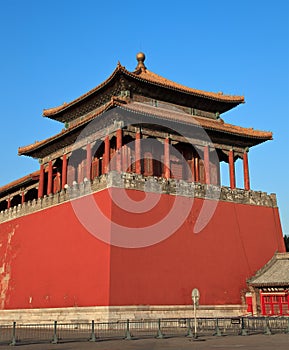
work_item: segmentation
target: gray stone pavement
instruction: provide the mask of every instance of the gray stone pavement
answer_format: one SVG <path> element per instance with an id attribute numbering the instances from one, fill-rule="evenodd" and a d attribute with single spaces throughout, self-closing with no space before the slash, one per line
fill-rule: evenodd
<path id="1" fill-rule="evenodd" d="M 289 334 L 276 334 L 274 335 L 254 335 L 246 336 L 202 337 L 195 341 L 188 338 L 149 339 L 129 340 L 115 340 L 101 341 L 93 343 L 89 342 L 75 342 L 59 344 L 43 344 L 19 345 L 19 349 L 24 350 L 96 350 L 98 349 L 105 350 L 162 350 L 166 349 L 171 350 L 184 350 L 189 349 L 200 350 L 204 349 L 209 350 L 222 350 L 239 349 L 250 350 L 254 349 L 271 350 L 289 350 Z M 8 349 L 10 350 L 14 347 L 8 346 L 0 346 L 0 350 Z"/>

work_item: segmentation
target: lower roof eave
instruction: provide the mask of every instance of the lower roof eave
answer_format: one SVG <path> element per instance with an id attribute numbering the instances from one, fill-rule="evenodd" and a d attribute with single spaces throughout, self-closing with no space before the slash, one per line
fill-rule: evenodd
<path id="1" fill-rule="evenodd" d="M 284 282 L 268 283 L 252 283 L 248 282 L 248 285 L 254 287 L 259 288 L 266 287 L 270 288 L 271 286 L 271 288 L 278 287 L 288 287 L 289 289 L 289 282 Z"/>

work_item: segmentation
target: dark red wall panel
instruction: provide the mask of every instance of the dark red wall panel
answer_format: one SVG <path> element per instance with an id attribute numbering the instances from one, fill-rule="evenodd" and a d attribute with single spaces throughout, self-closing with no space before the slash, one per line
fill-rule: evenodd
<path id="1" fill-rule="evenodd" d="M 191 290 L 196 287 L 201 291 L 201 304 L 241 304 L 241 296 L 246 287 L 246 279 L 250 277 L 270 259 L 276 251 L 285 251 L 278 212 L 278 210 L 266 207 L 219 202 L 213 216 L 205 228 L 197 234 L 193 232 L 194 223 L 203 204 L 203 199 L 194 199 L 191 211 L 178 230 L 162 241 L 149 247 L 137 248 L 127 248 L 112 246 L 103 242 L 88 231 L 76 216 L 70 203 L 66 203 L 19 218 L 0 225 L 0 305 L 2 309 L 104 305 L 139 305 L 143 304 L 158 305 L 191 304 Z M 103 225 L 92 204 L 94 199 L 107 220 L 124 227 L 134 228 L 145 227 L 156 224 L 171 211 L 175 200 L 174 196 L 163 194 L 155 206 L 145 213 L 134 214 L 121 208 L 110 200 L 119 197 L 118 189 L 102 191 L 74 202 L 78 212 L 82 210 L 80 217 L 96 227 L 100 230 L 108 230 L 104 236 L 113 240 L 120 233 L 116 228 Z M 143 193 L 129 189 L 129 198 L 139 202 L 143 200 Z M 182 197 L 184 207 L 193 199 Z"/>
<path id="2" fill-rule="evenodd" d="M 204 230 L 198 233 L 193 233 L 193 226 L 203 204 L 203 199 L 194 199 L 191 212 L 178 231 L 163 241 L 150 247 L 137 249 L 112 247 L 111 252 L 110 301 L 111 305 L 150 304 L 164 305 L 175 304 L 191 304 L 191 292 L 193 288 L 198 288 L 201 293 L 201 304 L 239 304 L 246 288 L 246 280 L 271 259 L 276 251 L 285 252 L 280 223 L 278 216 L 278 209 L 258 206 L 237 204 L 219 201 L 213 216 Z M 113 221 L 131 226 L 134 224 L 138 227 L 149 225 L 157 217 L 159 221 L 164 205 L 156 206 L 143 217 L 139 215 L 137 221 L 134 215 L 123 210 L 114 205 L 112 209 L 112 217 Z M 163 194 L 162 201 L 167 202 L 166 207 L 170 210 L 175 197 Z M 192 200 L 183 196 L 184 203 Z"/>
<path id="3" fill-rule="evenodd" d="M 0 265 L 5 266 L 5 272 L 1 274 L 1 281 L 5 275 L 9 283 L 5 289 L 1 283 L 1 290 L 2 308 L 12 309 L 17 308 L 31 308 L 100 305 L 107 305 L 109 301 L 108 297 L 109 293 L 110 247 L 87 232 L 78 221 L 70 204 L 65 203 L 0 225 L 1 255 L 1 261 Z M 103 202 L 108 201 L 104 192 L 98 192 L 97 197 L 98 201 Z M 8 244 L 7 235 L 12 236 Z"/>

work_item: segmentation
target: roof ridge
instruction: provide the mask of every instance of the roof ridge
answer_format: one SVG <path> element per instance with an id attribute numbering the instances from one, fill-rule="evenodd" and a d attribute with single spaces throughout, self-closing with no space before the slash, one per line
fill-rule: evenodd
<path id="1" fill-rule="evenodd" d="M 206 97 L 210 96 L 221 100 L 232 99 L 243 103 L 244 101 L 244 96 L 234 95 L 223 94 L 222 92 L 212 92 L 199 89 L 192 88 L 184 85 L 180 83 L 174 82 L 174 81 L 164 77 L 147 69 L 145 70 L 140 70 L 133 72 L 129 72 L 130 75 L 133 75 L 137 77 L 142 78 L 145 80 L 156 83 L 166 86 L 170 86 L 185 91 L 197 94 L 201 96 L 206 96 Z"/>

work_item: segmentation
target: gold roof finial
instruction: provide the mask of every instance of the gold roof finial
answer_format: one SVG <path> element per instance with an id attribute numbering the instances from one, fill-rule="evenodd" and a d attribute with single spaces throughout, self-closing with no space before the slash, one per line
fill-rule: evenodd
<path id="1" fill-rule="evenodd" d="M 138 54 L 137 52 L 136 58 L 138 62 L 138 64 L 136 68 L 136 70 L 146 71 L 144 70 L 146 70 L 146 66 L 144 64 L 145 58 L 145 54 L 141 52 L 139 52 Z"/>

